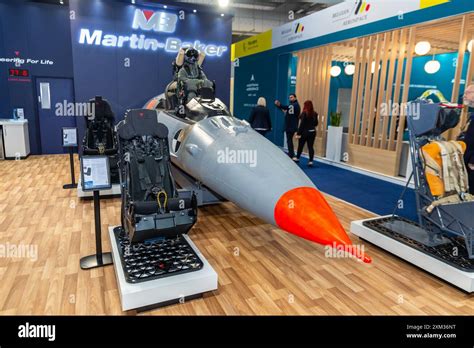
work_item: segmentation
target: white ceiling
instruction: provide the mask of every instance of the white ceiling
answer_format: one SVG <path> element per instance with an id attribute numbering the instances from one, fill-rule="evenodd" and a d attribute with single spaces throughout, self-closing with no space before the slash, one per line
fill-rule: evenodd
<path id="1" fill-rule="evenodd" d="M 290 10 L 294 15 L 294 19 L 296 19 L 344 1 L 345 0 L 328 0 L 306 1 L 265 0 L 230 0 L 230 6 L 226 9 L 234 15 L 233 24 L 233 31 L 234 41 L 268 30 L 290 21 Z M 180 0 L 180 2 L 211 6 L 218 9 L 218 0 Z"/>

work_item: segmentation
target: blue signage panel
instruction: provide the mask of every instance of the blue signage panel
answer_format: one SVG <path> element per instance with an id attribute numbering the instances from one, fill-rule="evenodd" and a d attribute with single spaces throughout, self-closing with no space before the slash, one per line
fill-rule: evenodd
<path id="1" fill-rule="evenodd" d="M 181 47 L 193 46 L 207 55 L 203 66 L 208 78 L 216 81 L 216 94 L 228 105 L 229 97 L 230 71 L 230 51 L 232 18 L 215 13 L 199 11 L 193 14 L 192 9 L 172 8 L 165 9 L 161 6 L 137 6 L 127 3 L 104 1 L 86 1 L 70 0 L 71 20 L 71 35 L 74 65 L 76 101 L 85 101 L 99 94 L 109 100 L 117 121 L 121 119 L 127 109 L 143 107 L 147 100 L 164 92 L 165 87 L 173 78 L 172 63 Z M 79 139 L 84 135 L 85 123 L 83 119 L 78 123 Z"/>

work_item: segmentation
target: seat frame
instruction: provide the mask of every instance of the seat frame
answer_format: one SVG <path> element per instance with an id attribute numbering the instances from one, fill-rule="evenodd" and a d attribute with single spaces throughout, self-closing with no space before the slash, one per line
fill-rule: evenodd
<path id="1" fill-rule="evenodd" d="M 105 155 L 109 156 L 109 163 L 112 183 L 119 183 L 119 176 L 117 162 L 118 161 L 117 157 L 118 151 L 114 123 L 114 115 L 107 100 L 97 95 L 95 98 L 89 100 L 89 103 L 105 103 L 107 108 L 111 111 L 109 115 L 94 115 L 94 119 L 90 119 L 90 114 L 86 119 L 86 132 L 83 139 L 82 154 L 85 155 Z M 104 128 L 108 131 L 101 136 L 108 138 L 110 138 L 105 141 L 111 143 L 107 146 L 102 149 L 91 147 L 92 140 L 91 137 L 94 132 L 93 128 L 96 124 L 98 129 L 99 127 Z M 98 130 L 102 133 L 102 128 Z"/>
<path id="2" fill-rule="evenodd" d="M 178 190 L 172 176 L 171 169 L 167 129 L 163 124 L 159 124 L 166 129 L 166 135 L 158 135 L 145 132 L 134 133 L 130 139 L 125 139 L 122 135 L 122 127 L 131 127 L 131 123 L 139 122 L 136 116 L 137 111 L 156 118 L 158 113 L 154 110 L 142 110 L 129 110 L 122 121 L 117 126 L 117 134 L 119 149 L 119 159 L 122 205 L 122 225 L 132 243 L 158 238 L 172 238 L 187 233 L 197 221 L 197 200 L 194 194 L 186 190 Z M 127 150 L 133 139 L 142 139 L 143 136 L 153 137 L 163 144 L 163 157 L 157 165 L 161 165 L 168 173 L 171 187 L 167 193 L 168 205 L 158 206 L 157 198 L 151 195 L 149 200 L 141 200 L 137 197 L 132 197 L 132 182 L 139 182 L 138 178 L 132 181 L 132 175 L 130 155 Z M 136 208 L 146 206 L 146 212 Z"/>
<path id="3" fill-rule="evenodd" d="M 474 259 L 474 225 L 468 223 L 472 220 L 472 213 L 467 213 L 469 210 L 474 212 L 474 201 L 467 201 L 436 206 L 430 214 L 426 209 L 436 199 L 431 193 L 425 173 L 425 169 L 423 160 L 421 156 L 421 148 L 428 143 L 432 141 L 443 141 L 439 131 L 435 129 L 431 132 L 423 132 L 423 135 L 418 135 L 412 118 L 408 124 L 410 148 L 410 152 L 412 160 L 413 172 L 406 184 L 408 184 L 413 175 L 415 189 L 418 220 L 418 224 L 428 232 L 433 239 L 439 239 L 445 234 L 458 236 L 464 239 L 467 251 L 470 259 Z M 421 120 L 424 115 L 417 115 Z M 469 207 L 473 209 L 465 209 Z M 410 108 L 413 110 L 417 108 Z"/>

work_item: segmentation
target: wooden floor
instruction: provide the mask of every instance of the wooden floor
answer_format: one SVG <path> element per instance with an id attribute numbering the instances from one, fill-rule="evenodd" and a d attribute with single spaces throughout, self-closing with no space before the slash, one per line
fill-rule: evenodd
<path id="1" fill-rule="evenodd" d="M 199 221 L 189 235 L 217 272 L 219 277 L 219 289 L 201 299 L 142 313 L 146 315 L 218 314 L 277 315 L 298 314 L 315 315 L 432 314 L 474 314 L 473 297 L 371 245 L 366 245 L 366 250 L 373 259 L 371 266 L 357 262 L 353 259 L 331 259 L 325 257 L 323 247 L 298 238 L 260 221 L 231 203 L 200 209 Z M 94 252 L 94 231 L 92 201 L 79 201 L 75 190 L 63 190 L 62 185 L 70 180 L 68 158 L 63 155 L 49 156 L 33 156 L 23 161 L 0 161 L 0 245 L 28 244 L 38 248 L 37 258 L 0 258 L 0 314 L 135 314 L 122 312 L 113 266 L 83 272 L 79 266 L 79 258 Z M 347 230 L 351 220 L 369 217 L 369 213 L 328 196 L 328 200 Z M 120 221 L 120 199 L 102 200 L 102 215 L 103 231 L 110 225 L 117 225 Z M 109 239 L 104 231 L 103 238 L 104 250 L 110 250 Z M 356 237 L 351 237 L 355 243 L 359 243 Z"/>

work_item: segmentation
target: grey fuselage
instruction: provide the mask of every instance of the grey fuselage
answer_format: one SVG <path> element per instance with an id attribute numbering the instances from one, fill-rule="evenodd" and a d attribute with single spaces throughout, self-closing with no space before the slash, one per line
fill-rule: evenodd
<path id="1" fill-rule="evenodd" d="M 307 187 L 316 188 L 314 184 L 298 166 L 279 148 L 260 134 L 253 130 L 247 122 L 231 116 L 218 116 L 208 117 L 196 122 L 177 117 L 172 112 L 158 108 L 158 121 L 166 125 L 169 130 L 169 140 L 172 163 L 213 191 L 269 223 L 276 225 L 274 214 L 274 207 L 282 195 L 288 191 L 300 187 Z M 176 136 L 180 131 L 180 137 Z"/>

